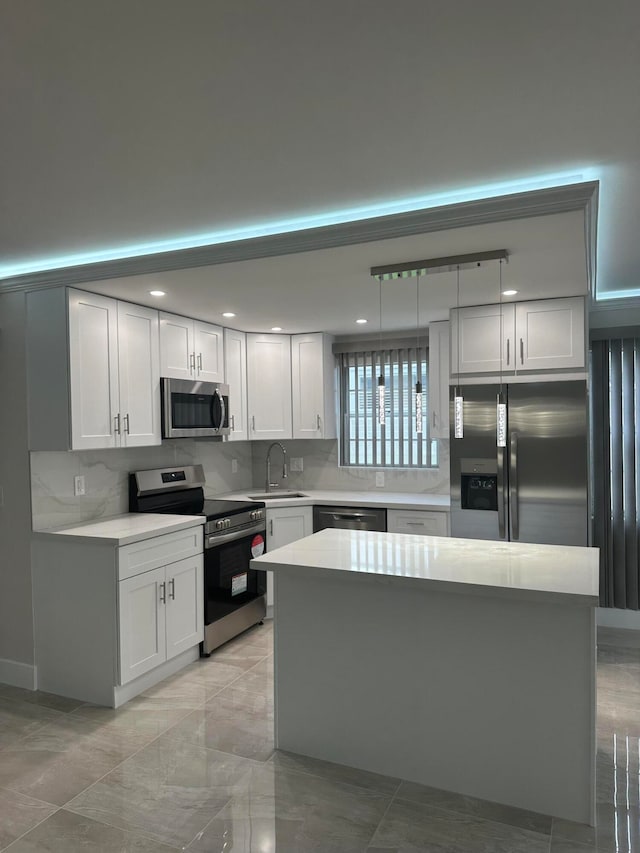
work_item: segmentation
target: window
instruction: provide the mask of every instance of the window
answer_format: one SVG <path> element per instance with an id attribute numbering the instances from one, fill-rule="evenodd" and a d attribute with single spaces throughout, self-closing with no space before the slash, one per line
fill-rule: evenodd
<path id="1" fill-rule="evenodd" d="M 339 355 L 341 420 L 341 440 L 340 461 L 342 466 L 357 466 L 413 468 L 438 466 L 438 442 L 429 438 L 428 425 L 427 348 L 401 347 L 387 350 L 356 352 L 344 352 Z M 421 378 L 423 389 L 422 399 L 423 433 L 417 434 L 415 430 L 415 385 L 417 376 Z M 382 369 L 385 380 L 385 426 L 378 425 L 377 400 L 377 380 Z"/>

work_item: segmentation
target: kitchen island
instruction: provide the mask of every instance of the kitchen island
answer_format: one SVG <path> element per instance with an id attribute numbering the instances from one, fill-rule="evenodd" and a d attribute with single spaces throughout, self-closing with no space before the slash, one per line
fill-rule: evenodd
<path id="1" fill-rule="evenodd" d="M 252 560 L 252 568 L 274 570 L 276 747 L 282 749 L 524 809 L 593 825 L 595 818 L 595 608 L 598 602 L 598 553 L 596 549 L 482 541 L 328 529 Z"/>

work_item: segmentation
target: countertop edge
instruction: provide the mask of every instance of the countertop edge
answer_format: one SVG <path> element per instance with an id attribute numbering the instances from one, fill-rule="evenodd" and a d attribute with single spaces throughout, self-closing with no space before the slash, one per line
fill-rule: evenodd
<path id="1" fill-rule="evenodd" d="M 126 533 L 122 535 L 110 534 L 89 534 L 81 532 L 82 527 L 94 527 L 106 522 L 114 522 L 127 516 L 125 515 L 108 518 L 98 519 L 81 524 L 49 530 L 33 531 L 31 535 L 32 541 L 55 541 L 62 542 L 66 540 L 86 544 L 102 544 L 114 547 L 120 547 L 204 524 L 205 519 L 201 516 L 175 516 L 171 519 L 179 518 L 179 520 L 164 521 L 158 524 L 158 528 L 135 532 Z M 142 516 L 149 514 L 134 514 Z M 167 515 L 161 518 L 166 519 Z"/>
<path id="2" fill-rule="evenodd" d="M 280 498 L 265 501 L 267 509 L 282 507 L 312 506 L 316 505 L 327 506 L 346 506 L 380 508 L 399 510 L 450 512 L 450 495 L 417 493 L 412 497 L 408 493 L 394 492 L 368 493 L 352 490 L 340 491 L 307 489 L 299 488 L 300 492 L 304 493 L 305 497 L 295 498 Z M 250 488 L 249 490 L 226 493 L 214 497 L 229 500 L 251 500 L 250 494 L 256 494 L 259 490 Z"/>

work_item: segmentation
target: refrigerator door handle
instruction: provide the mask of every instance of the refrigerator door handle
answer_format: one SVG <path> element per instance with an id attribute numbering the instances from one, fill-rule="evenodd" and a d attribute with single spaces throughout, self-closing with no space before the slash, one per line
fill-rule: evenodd
<path id="1" fill-rule="evenodd" d="M 510 475 L 509 480 L 510 506 L 510 510 L 512 537 L 513 541 L 519 541 L 519 520 L 518 497 L 518 460 L 517 456 L 518 448 L 518 432 L 512 432 L 510 438 Z"/>
<path id="2" fill-rule="evenodd" d="M 504 460 L 505 448 L 499 447 L 497 450 L 497 477 L 498 499 L 498 512 L 499 534 L 499 539 L 503 540 L 506 538 L 505 533 L 505 508 L 507 497 L 505 491 L 504 468 Z"/>

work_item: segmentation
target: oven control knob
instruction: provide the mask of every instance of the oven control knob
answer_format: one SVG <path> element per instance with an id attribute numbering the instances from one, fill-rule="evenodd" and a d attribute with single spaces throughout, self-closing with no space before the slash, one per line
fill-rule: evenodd
<path id="1" fill-rule="evenodd" d="M 220 530 L 224 528 L 224 520 L 217 520 L 215 526 L 217 530 Z"/>
<path id="2" fill-rule="evenodd" d="M 225 529 L 228 528 L 230 528 L 231 524 L 231 522 L 229 518 L 225 518 L 227 519 L 224 519 L 224 525 Z"/>

